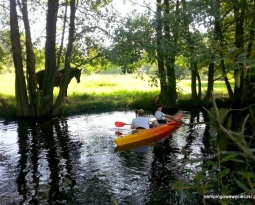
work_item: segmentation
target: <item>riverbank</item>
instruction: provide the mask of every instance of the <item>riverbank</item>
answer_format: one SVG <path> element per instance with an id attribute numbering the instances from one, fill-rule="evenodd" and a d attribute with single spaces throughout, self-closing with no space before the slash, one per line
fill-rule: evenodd
<path id="1" fill-rule="evenodd" d="M 124 98 L 119 97 L 118 93 L 113 93 L 99 96 L 91 95 L 72 95 L 68 98 L 69 102 L 64 101 L 61 109 L 59 115 L 66 116 L 70 116 L 78 114 L 103 112 L 110 111 L 117 111 L 134 110 L 142 108 L 148 111 L 153 111 L 154 99 L 158 92 L 136 92 L 132 92 L 122 91 L 126 93 Z M 0 108 L 0 117 L 3 118 L 7 117 L 10 118 L 15 118 L 16 112 L 15 98 L 13 96 L 1 101 Z M 190 104 L 188 96 L 184 96 L 185 98 L 179 97 L 177 107 L 181 108 L 185 108 L 186 110 L 193 109 L 193 107 L 189 106 Z M 229 107 L 231 102 L 227 98 L 216 99 L 218 107 Z M 166 111 L 164 112 L 172 114 L 171 111 Z M 119 93 L 123 93 L 120 90 Z"/>
<path id="2" fill-rule="evenodd" d="M 91 75 L 93 76 L 81 75 L 81 81 L 78 85 L 75 80 L 72 80 L 68 88 L 68 96 L 69 102 L 63 102 L 62 107 L 60 111 L 60 115 L 69 116 L 77 114 L 108 111 L 121 110 L 132 110 L 142 108 L 146 110 L 152 109 L 156 97 L 160 92 L 159 85 L 158 87 L 149 85 L 149 76 L 143 76 L 143 79 L 139 78 L 135 75 Z M 0 106 L 0 117 L 15 116 L 16 110 L 16 104 L 14 95 L 15 91 L 14 86 L 14 74 L 8 73 L 10 74 L 2 74 L 1 79 L 5 79 L 5 81 L 0 83 L 0 99 L 2 99 Z M 178 93 L 178 107 L 189 107 L 190 103 L 190 80 L 183 80 L 177 83 Z M 227 94 L 224 83 L 223 81 L 216 81 L 215 86 L 214 93 L 220 106 L 228 105 Z M 203 81 L 202 87 L 204 92 L 206 88 L 206 81 Z M 57 96 L 58 92 L 58 88 L 54 88 L 54 95 Z"/>

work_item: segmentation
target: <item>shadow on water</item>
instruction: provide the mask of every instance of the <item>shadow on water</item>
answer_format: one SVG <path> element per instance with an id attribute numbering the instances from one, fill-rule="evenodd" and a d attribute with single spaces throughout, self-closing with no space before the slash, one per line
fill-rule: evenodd
<path id="1" fill-rule="evenodd" d="M 149 192 L 149 196 L 147 199 L 145 204 L 150 205 L 163 204 L 174 204 L 172 203 L 178 204 L 178 199 L 176 198 L 179 198 L 172 189 L 173 182 L 176 180 L 176 176 L 166 168 L 166 165 L 170 163 L 174 163 L 175 159 L 175 158 L 170 155 L 173 153 L 179 152 L 179 150 L 175 149 L 170 146 L 171 141 L 168 137 L 168 139 L 164 140 L 164 142 L 158 143 L 153 149 L 154 156 L 151 165 L 151 170 L 149 179 L 150 187 Z"/>
<path id="2" fill-rule="evenodd" d="M 16 181 L 17 183 L 19 195 L 23 198 L 20 204 L 40 204 L 48 202 L 50 204 L 62 204 L 63 202 L 67 203 L 74 200 L 74 191 L 73 189 L 77 182 L 73 178 L 72 169 L 73 171 L 70 147 L 73 151 L 75 147 L 79 147 L 79 144 L 72 142 L 69 137 L 68 128 L 66 120 L 62 120 L 60 121 L 56 120 L 53 122 L 38 126 L 35 122 L 29 121 L 18 121 L 17 125 L 18 127 L 18 141 L 20 158 L 18 162 L 19 173 Z M 41 182 L 42 184 L 42 175 L 49 174 L 49 179 L 47 185 L 45 182 L 43 191 L 48 192 L 48 197 L 44 199 L 45 195 L 39 188 Z M 47 165 L 47 167 L 39 168 L 38 166 L 42 167 L 42 165 Z M 45 154 L 43 158 L 41 158 L 41 154 Z"/>
<path id="3" fill-rule="evenodd" d="M 208 139 L 208 133 L 206 127 L 204 133 L 201 133 L 199 125 L 190 125 L 183 129 L 181 128 L 174 134 L 165 139 L 163 142 L 156 144 L 153 148 L 153 160 L 151 164 L 151 168 L 149 180 L 150 186 L 149 193 L 149 197 L 145 201 L 145 205 L 152 205 L 185 204 L 201 204 L 201 197 L 195 193 L 194 196 L 188 197 L 184 191 L 178 191 L 173 188 L 174 184 L 180 179 L 189 182 L 189 177 L 181 165 L 184 161 L 187 156 L 197 154 L 202 155 L 202 152 L 208 147 L 202 143 L 206 143 L 206 139 Z M 203 122 L 204 120 L 199 110 L 191 110 L 189 116 L 185 119 L 185 123 L 191 123 L 200 122 L 200 117 Z M 177 166 L 180 166 L 176 169 L 170 169 Z M 201 140 L 200 144 L 196 144 Z M 199 138 L 202 136 L 200 140 Z"/>
<path id="4" fill-rule="evenodd" d="M 216 149 L 215 145 L 220 136 L 216 129 L 209 124 L 199 124 L 205 122 L 210 122 L 209 113 L 204 110 L 191 110 L 189 116 L 185 119 L 185 123 L 190 123 L 189 126 L 182 127 L 174 134 L 168 138 L 162 143 L 159 143 L 153 147 L 153 160 L 151 164 L 151 168 L 149 180 L 150 184 L 149 192 L 149 196 L 145 201 L 145 205 L 155 205 L 159 204 L 163 205 L 174 204 L 202 204 L 202 196 L 198 194 L 196 189 L 189 189 L 189 192 L 181 189 L 178 190 L 173 186 L 178 187 L 177 182 L 181 179 L 186 185 L 190 185 L 193 183 L 191 174 L 187 173 L 185 169 L 197 172 L 201 169 L 197 167 L 204 167 L 206 169 L 212 169 L 212 167 L 208 166 L 206 158 L 216 153 Z M 194 163 L 187 163 L 187 159 L 195 160 L 199 158 L 204 160 Z M 219 204 L 218 201 L 208 199 L 205 204 Z M 225 123 L 229 123 L 231 120 L 231 115 L 227 118 Z M 222 194 L 218 192 L 219 188 L 215 187 L 214 193 Z M 231 182 L 227 180 L 223 181 L 231 186 Z M 217 177 L 217 173 L 215 173 L 215 177 Z"/>

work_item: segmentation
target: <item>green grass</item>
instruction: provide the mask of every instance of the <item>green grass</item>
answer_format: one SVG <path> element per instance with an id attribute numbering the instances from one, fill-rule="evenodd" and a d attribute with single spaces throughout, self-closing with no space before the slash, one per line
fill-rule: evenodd
<path id="1" fill-rule="evenodd" d="M 87 76 L 83 75 L 80 84 L 77 84 L 75 80 L 74 80 L 69 84 L 68 95 L 72 104 L 63 104 L 61 112 L 64 114 L 69 115 L 69 111 L 77 113 L 83 110 L 85 111 L 90 110 L 105 110 L 128 109 L 134 109 L 144 107 L 144 102 L 150 102 L 157 96 L 159 92 L 159 88 L 155 87 L 150 87 L 146 80 L 136 79 L 134 75 L 99 75 Z M 78 106 L 78 104 L 83 105 L 84 106 Z M 72 109 L 66 109 L 67 107 Z"/>
<path id="2" fill-rule="evenodd" d="M 226 90 L 225 82 L 223 81 L 216 81 L 214 84 L 214 94 L 219 97 L 228 97 L 227 88 Z M 191 92 L 191 81 L 189 80 L 182 80 L 182 81 L 178 83 L 178 87 L 179 87 L 181 92 L 185 95 L 186 94 L 190 94 Z M 201 82 L 202 86 L 202 90 L 203 94 L 205 94 L 207 87 L 207 81 L 204 80 Z M 234 85 L 234 81 L 232 81 L 230 82 L 232 86 Z M 233 87 L 232 88 L 233 90 Z"/>
<path id="3" fill-rule="evenodd" d="M 148 84 L 149 77 L 145 75 L 143 80 L 136 78 L 136 75 L 100 75 L 99 74 L 90 76 L 84 75 L 81 76 L 81 81 L 78 85 L 75 79 L 72 80 L 68 88 L 68 97 L 71 103 L 63 103 L 61 111 L 61 114 L 68 115 L 79 113 L 87 112 L 90 110 L 106 110 L 129 109 L 148 108 L 159 93 L 159 87 L 150 87 Z M 1 74 L 0 89 L 0 98 L 6 99 L 12 111 L 15 111 L 15 77 L 14 73 L 9 73 L 7 74 Z M 178 88 L 179 96 L 178 98 L 179 102 L 190 100 L 190 80 L 183 80 L 177 84 Z M 219 98 L 224 98 L 228 97 L 224 82 L 222 81 L 216 81 L 214 87 L 214 94 Z M 202 83 L 202 89 L 205 94 L 207 84 L 205 80 Z M 59 89 L 54 87 L 54 95 L 57 96 Z"/>
<path id="4" fill-rule="evenodd" d="M 149 78 L 145 78 L 145 80 L 137 79 L 136 80 L 135 75 L 94 75 L 90 76 L 82 75 L 80 84 L 77 84 L 73 79 L 72 82 L 71 80 L 69 93 L 75 92 L 76 93 L 90 93 L 88 94 L 95 93 L 111 93 L 115 91 L 126 90 L 138 90 L 142 91 L 151 90 L 158 90 L 158 88 L 153 88 L 149 86 L 148 85 L 147 81 L 145 81 Z"/>

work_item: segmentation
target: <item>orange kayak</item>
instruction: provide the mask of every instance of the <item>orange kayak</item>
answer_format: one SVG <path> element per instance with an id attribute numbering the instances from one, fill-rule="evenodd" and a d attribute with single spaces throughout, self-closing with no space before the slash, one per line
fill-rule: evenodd
<path id="1" fill-rule="evenodd" d="M 181 122 L 177 122 L 173 121 L 166 124 L 161 125 L 161 126 L 149 129 L 142 129 L 134 130 L 130 133 L 126 135 L 122 135 L 117 138 L 114 139 L 114 140 L 117 145 L 118 146 L 122 146 L 130 144 L 135 143 L 153 138 L 155 137 L 164 135 L 168 133 L 171 133 L 171 131 L 175 131 L 177 128 L 181 126 Z M 181 120 L 183 113 L 181 113 L 179 114 L 172 116 L 176 119 Z"/>

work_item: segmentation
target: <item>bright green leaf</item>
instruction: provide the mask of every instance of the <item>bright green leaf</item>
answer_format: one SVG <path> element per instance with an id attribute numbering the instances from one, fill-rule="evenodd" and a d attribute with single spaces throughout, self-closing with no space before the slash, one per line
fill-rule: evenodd
<path id="1" fill-rule="evenodd" d="M 225 157 L 220 160 L 222 164 L 223 161 L 224 162 L 229 161 L 235 158 L 237 155 L 236 154 L 234 155 L 229 155 Z"/>
<path id="2" fill-rule="evenodd" d="M 207 161 L 206 164 L 211 165 L 217 167 L 218 167 L 218 164 L 216 162 L 212 161 Z"/>
<path id="3" fill-rule="evenodd" d="M 220 175 L 221 177 L 225 177 L 230 171 L 230 170 L 231 169 L 227 168 L 223 170 Z"/>
<path id="4" fill-rule="evenodd" d="M 231 161 L 234 161 L 240 163 L 247 163 L 243 160 L 237 159 L 231 159 Z"/>
<path id="5" fill-rule="evenodd" d="M 251 191 L 250 190 L 244 183 L 239 180 L 235 178 L 234 179 L 234 180 L 238 186 L 242 189 L 247 192 Z"/>
<path id="6" fill-rule="evenodd" d="M 240 88 L 240 82 L 241 74 L 241 70 L 238 70 L 235 75 L 235 83 L 238 88 Z"/>
<path id="7" fill-rule="evenodd" d="M 212 180 L 217 182 L 220 183 L 220 179 L 217 177 L 212 177 Z"/>

